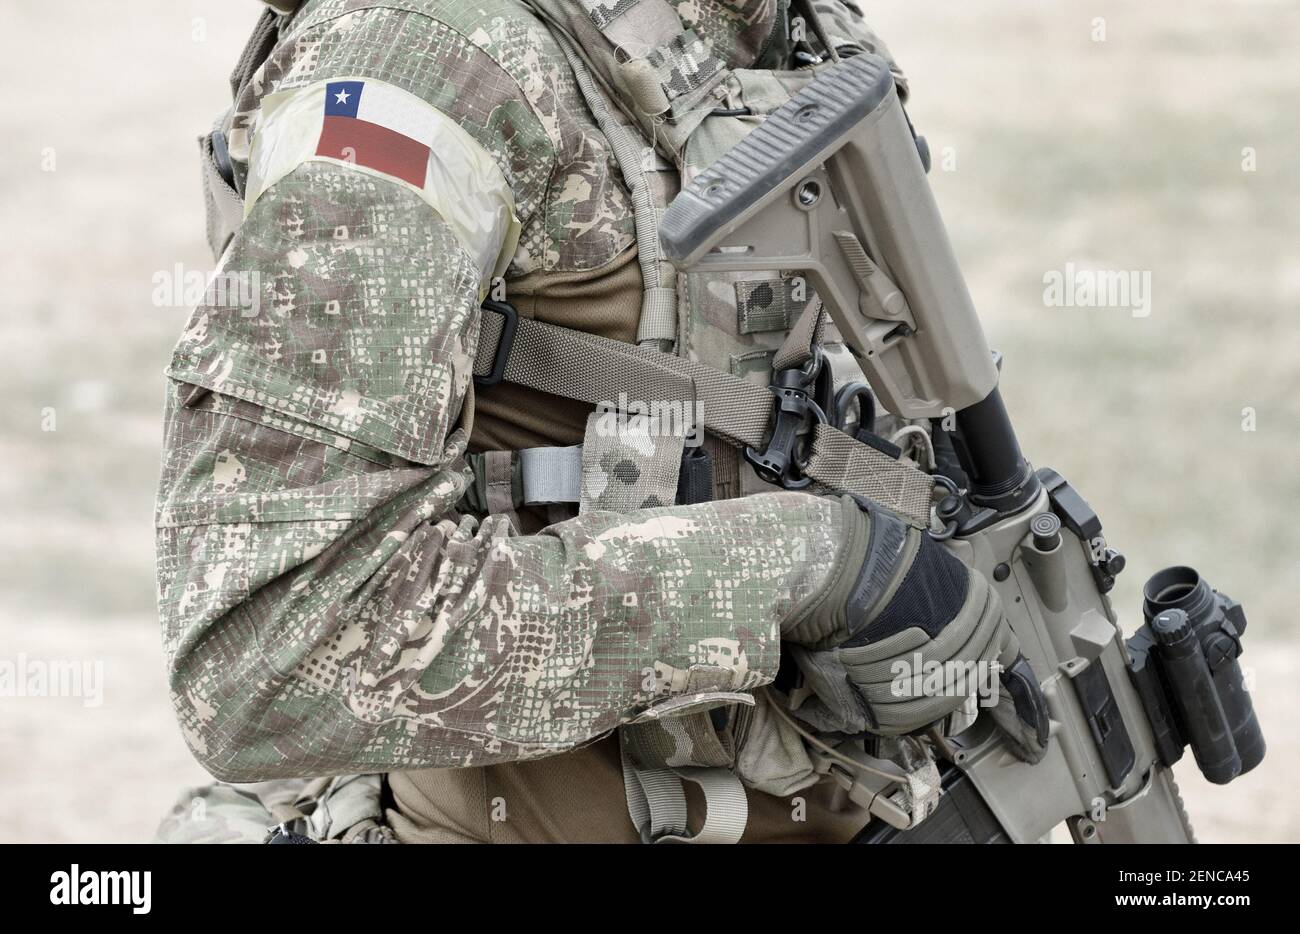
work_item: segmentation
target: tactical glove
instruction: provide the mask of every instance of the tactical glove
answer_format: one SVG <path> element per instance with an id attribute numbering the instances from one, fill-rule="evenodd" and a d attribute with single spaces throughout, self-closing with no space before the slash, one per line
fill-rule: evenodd
<path id="1" fill-rule="evenodd" d="M 1041 689 L 1002 611 L 997 593 L 982 574 L 975 572 L 924 532 L 911 528 L 883 507 L 856 497 L 844 497 L 846 542 L 824 587 L 800 603 L 782 629 L 803 675 L 835 728 L 857 727 L 883 735 L 899 735 L 921 730 L 959 710 L 977 690 L 985 694 L 980 704 L 996 702 L 989 712 L 1015 754 L 1027 762 L 1038 762 L 1046 752 L 1048 715 Z"/>

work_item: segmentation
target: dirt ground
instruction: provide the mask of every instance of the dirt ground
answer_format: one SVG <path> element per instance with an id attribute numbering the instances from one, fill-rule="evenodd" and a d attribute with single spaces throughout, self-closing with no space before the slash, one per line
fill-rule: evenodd
<path id="1" fill-rule="evenodd" d="M 1064 472 L 1101 513 L 1111 541 L 1130 557 L 1115 596 L 1129 628 L 1138 623 L 1140 582 L 1162 565 L 1187 562 L 1243 601 L 1251 618 L 1246 659 L 1271 752 L 1257 771 L 1222 790 L 1180 767 L 1182 788 L 1203 841 L 1300 841 L 1300 803 L 1293 791 L 1300 755 L 1292 719 L 1300 698 L 1297 638 L 1300 351 L 1296 311 L 1300 296 L 1300 114 L 1300 2 L 1273 0 L 905 2 L 867 3 L 868 15 L 913 78 L 911 116 L 936 155 L 933 182 L 994 346 L 1005 354 L 1003 388 L 1029 458 Z M 102 699 L 0 697 L 0 841 L 141 840 L 182 786 L 204 780 L 172 722 L 154 616 L 151 525 L 164 362 L 187 314 L 183 302 L 157 303 L 155 276 L 174 269 L 207 270 L 194 139 L 224 104 L 227 74 L 259 9 L 254 0 L 7 0 L 0 38 L 0 126 L 0 356 L 0 662 L 66 660 L 102 665 Z M 1046 307 L 1043 276 L 1071 264 L 1151 273 L 1151 314 L 1142 318 L 1120 309 Z"/>

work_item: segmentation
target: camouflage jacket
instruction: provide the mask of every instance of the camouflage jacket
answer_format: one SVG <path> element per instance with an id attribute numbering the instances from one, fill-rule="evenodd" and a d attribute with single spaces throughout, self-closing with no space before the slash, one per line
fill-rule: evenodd
<path id="1" fill-rule="evenodd" d="M 697 689 L 691 668 L 719 669 L 732 690 L 750 690 L 774 678 L 780 653 L 779 626 L 794 604 L 820 588 L 840 546 L 842 519 L 837 501 L 787 492 L 625 514 L 595 511 L 523 536 L 498 516 L 479 520 L 455 512 L 469 479 L 466 399 L 485 272 L 506 244 L 500 229 L 473 242 L 449 219 L 468 192 L 443 191 L 440 211 L 408 185 L 334 161 L 305 158 L 260 191 L 222 257 L 221 271 L 247 277 L 259 298 L 254 312 L 214 295 L 194 310 L 169 366 L 164 460 L 156 518 L 159 603 L 173 699 L 186 740 L 209 772 L 228 781 L 495 763 L 557 753 L 586 744 L 659 702 Z M 263 108 L 335 78 L 371 79 L 410 95 L 463 129 L 503 187 L 519 227 L 506 278 L 599 270 L 635 248 L 631 207 L 608 149 L 552 36 L 518 0 L 309 0 L 288 21 L 268 61 L 236 103 L 231 149 L 241 186 L 261 147 L 274 149 Z M 682 0 L 678 5 L 720 35 L 776 7 L 775 0 Z"/>

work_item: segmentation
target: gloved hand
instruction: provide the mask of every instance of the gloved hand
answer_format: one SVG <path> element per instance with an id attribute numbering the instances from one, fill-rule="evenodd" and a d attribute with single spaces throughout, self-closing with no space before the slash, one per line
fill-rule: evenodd
<path id="1" fill-rule="evenodd" d="M 807 682 L 838 729 L 855 726 L 880 735 L 899 735 L 920 730 L 958 710 L 977 687 L 993 684 L 998 702 L 988 710 L 1014 753 L 1025 761 L 1038 762 L 1046 752 L 1048 715 L 1041 689 L 1004 615 L 997 594 L 988 581 L 931 538 L 870 501 L 848 496 L 843 498 L 847 541 L 824 587 L 797 606 L 781 629 Z"/>

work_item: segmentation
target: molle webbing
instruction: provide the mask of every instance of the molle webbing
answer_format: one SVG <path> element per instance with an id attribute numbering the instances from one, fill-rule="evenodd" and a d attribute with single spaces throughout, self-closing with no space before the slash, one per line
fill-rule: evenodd
<path id="1" fill-rule="evenodd" d="M 688 138 L 715 106 L 717 93 L 729 70 L 707 39 L 684 27 L 674 5 L 664 0 L 524 0 L 558 37 L 568 40 L 581 55 L 614 102 L 637 121 L 643 135 L 676 164 Z"/>
<path id="2" fill-rule="evenodd" d="M 648 114 L 666 113 L 675 100 L 712 85 L 724 70 L 724 65 L 710 45 L 693 31 L 684 27 L 676 10 L 668 0 L 580 0 L 588 17 L 613 49 L 617 66 L 627 75 L 636 75 L 628 84 L 634 92 L 634 105 Z"/>

